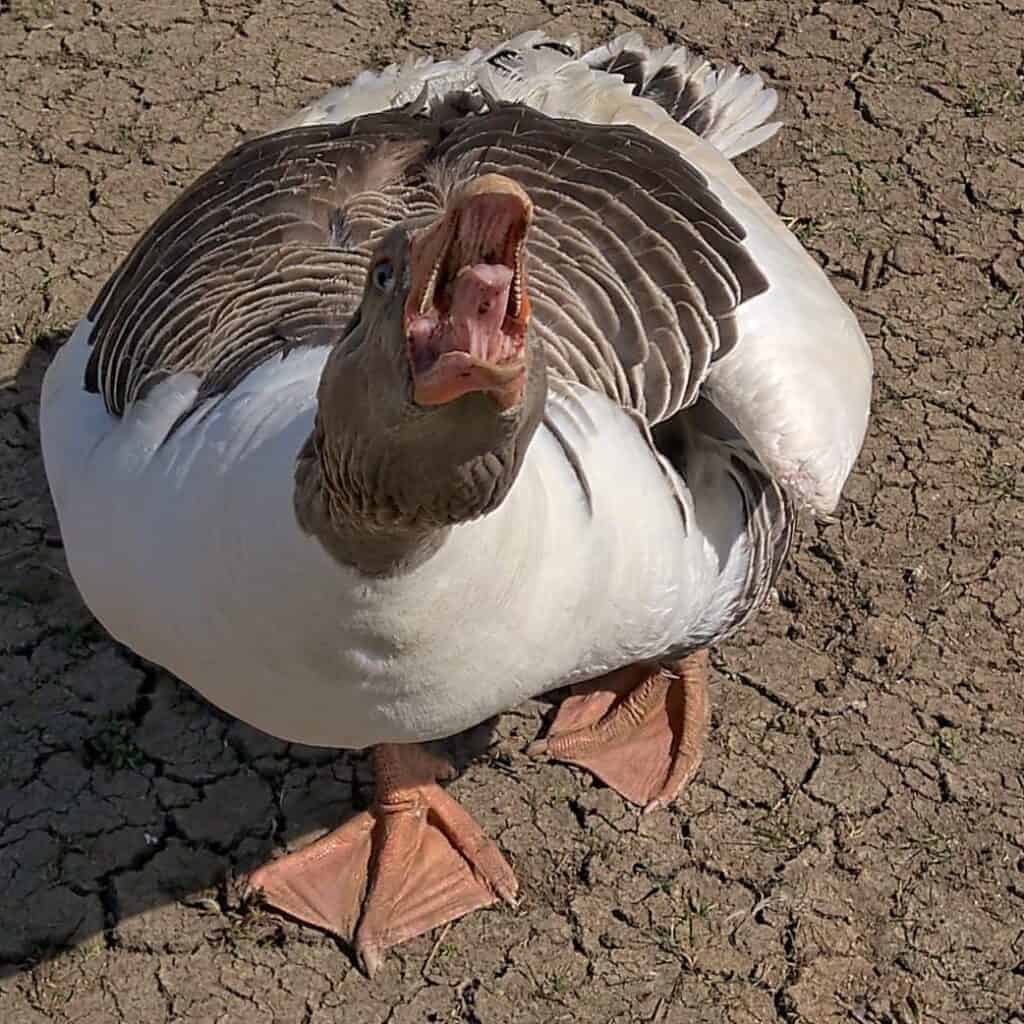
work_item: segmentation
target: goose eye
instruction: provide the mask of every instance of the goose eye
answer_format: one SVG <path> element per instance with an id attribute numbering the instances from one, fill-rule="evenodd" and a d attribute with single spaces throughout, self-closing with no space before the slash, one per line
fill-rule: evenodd
<path id="1" fill-rule="evenodd" d="M 390 292 L 394 285 L 394 268 L 391 260 L 383 260 L 374 266 L 371 272 L 371 277 L 374 287 L 379 291 L 386 293 Z"/>

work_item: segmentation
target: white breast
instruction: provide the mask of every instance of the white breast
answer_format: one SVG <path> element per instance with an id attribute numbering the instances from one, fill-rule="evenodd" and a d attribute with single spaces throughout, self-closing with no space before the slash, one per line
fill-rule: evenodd
<path id="1" fill-rule="evenodd" d="M 671 489 L 632 421 L 607 400 L 583 389 L 561 392 L 550 401 L 549 418 L 582 457 L 591 499 L 590 506 L 557 438 L 542 426 L 509 497 L 492 516 L 454 529 L 440 553 L 408 576 L 376 581 L 339 565 L 297 527 L 292 510 L 293 461 L 310 431 L 324 349 L 295 354 L 257 369 L 237 390 L 160 442 L 194 394 L 195 381 L 181 376 L 164 382 L 120 422 L 107 416 L 98 397 L 80 391 L 88 329 L 82 328 L 61 352 L 47 376 L 42 427 L 44 453 L 72 574 L 91 609 L 114 637 L 188 682 L 214 703 L 256 727 L 288 740 L 350 748 L 447 736 L 550 688 L 662 653 L 724 619 L 747 566 L 739 499 L 713 457 L 689 468 L 690 486 L 701 490 L 688 510 L 688 533 Z"/>

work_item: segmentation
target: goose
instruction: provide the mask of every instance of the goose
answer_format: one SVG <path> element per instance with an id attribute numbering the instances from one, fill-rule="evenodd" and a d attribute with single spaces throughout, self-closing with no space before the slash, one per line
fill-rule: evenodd
<path id="1" fill-rule="evenodd" d="M 425 747 L 550 690 L 570 688 L 533 755 L 580 765 L 648 812 L 673 800 L 698 768 L 708 725 L 707 649 L 739 628 L 767 598 L 787 553 L 798 511 L 832 514 L 863 443 L 870 409 L 872 357 L 853 314 L 811 257 L 731 163 L 734 157 L 773 136 L 776 96 L 756 74 L 711 65 L 681 46 L 650 48 L 635 34 L 590 49 L 531 31 L 492 47 L 363 72 L 266 133 L 243 142 L 187 188 L 138 240 L 48 368 L 41 396 L 41 447 L 71 574 L 89 609 L 116 640 L 178 676 L 223 710 L 285 741 L 370 751 L 376 779 L 372 806 L 319 840 L 252 873 L 248 884 L 281 912 L 347 939 L 370 975 L 390 947 L 492 902 L 517 900 L 517 879 L 497 845 L 441 785 L 453 769 Z"/>

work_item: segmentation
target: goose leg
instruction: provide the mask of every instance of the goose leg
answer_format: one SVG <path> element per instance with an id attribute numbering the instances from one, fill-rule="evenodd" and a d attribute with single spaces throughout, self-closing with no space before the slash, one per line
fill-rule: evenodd
<path id="1" fill-rule="evenodd" d="M 672 801 L 695 774 L 701 762 L 709 720 L 709 701 L 707 687 L 707 651 L 701 651 L 665 666 L 634 664 L 574 688 L 573 693 L 562 703 L 546 738 L 531 744 L 527 753 L 583 766 L 631 802 L 643 806 L 646 814 Z"/>
<path id="2" fill-rule="evenodd" d="M 295 918 L 338 935 L 352 943 L 367 974 L 373 976 L 386 949 L 502 898 L 514 903 L 518 886 L 514 874 L 497 847 L 467 812 L 436 783 L 438 779 L 452 777 L 451 767 L 419 746 L 383 745 L 373 748 L 377 793 L 372 807 L 310 846 L 266 865 L 249 877 L 250 889 L 261 891 L 267 903 Z"/>

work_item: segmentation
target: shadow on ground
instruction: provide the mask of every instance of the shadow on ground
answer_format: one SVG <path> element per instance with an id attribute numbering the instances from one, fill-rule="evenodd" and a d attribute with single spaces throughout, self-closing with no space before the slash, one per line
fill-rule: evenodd
<path id="1" fill-rule="evenodd" d="M 23 528 L 20 545 L 4 551 L 0 604 L 15 638 L 6 644 L 0 746 L 8 761 L 5 782 L 18 785 L 17 795 L 5 806 L 4 841 L 19 843 L 0 895 L 0 977 L 98 936 L 115 947 L 125 942 L 160 945 L 165 915 L 152 933 L 151 911 L 176 902 L 213 913 L 237 928 L 253 911 L 243 892 L 243 877 L 283 847 L 289 848 L 344 822 L 373 798 L 372 775 L 364 755 L 283 743 L 221 713 L 172 676 L 110 639 L 78 600 L 69 575 L 39 453 L 37 414 L 44 371 L 71 329 L 41 332 L 15 375 L 2 389 L 4 411 L 15 410 L 16 447 L 23 455 L 16 498 Z M 494 729 L 486 724 L 437 745 L 461 770 L 488 750 Z"/>

